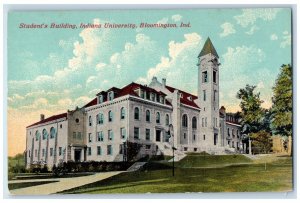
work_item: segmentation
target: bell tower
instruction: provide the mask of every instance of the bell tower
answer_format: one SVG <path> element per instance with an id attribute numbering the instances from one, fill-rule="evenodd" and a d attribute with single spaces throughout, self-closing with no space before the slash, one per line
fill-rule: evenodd
<path id="1" fill-rule="evenodd" d="M 200 117 L 200 137 L 202 137 L 203 145 L 208 146 L 216 146 L 220 144 L 219 135 L 219 64 L 219 57 L 209 37 L 208 37 L 198 57 L 198 94 L 198 102 L 201 108 Z"/>

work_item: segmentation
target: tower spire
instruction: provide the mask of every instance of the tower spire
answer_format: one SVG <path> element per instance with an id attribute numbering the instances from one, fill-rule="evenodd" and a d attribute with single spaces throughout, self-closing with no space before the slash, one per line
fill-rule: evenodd
<path id="1" fill-rule="evenodd" d="M 214 55 L 218 58 L 219 58 L 219 57 L 209 37 L 208 37 L 198 57 L 198 58 L 205 55 L 210 53 Z"/>

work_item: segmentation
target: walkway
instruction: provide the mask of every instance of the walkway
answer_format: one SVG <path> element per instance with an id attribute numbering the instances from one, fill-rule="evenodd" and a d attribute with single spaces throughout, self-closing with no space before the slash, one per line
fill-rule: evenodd
<path id="1" fill-rule="evenodd" d="M 99 181 L 113 176 L 122 173 L 122 171 L 115 171 L 113 172 L 97 173 L 93 175 L 85 176 L 70 178 L 63 178 L 47 179 L 43 179 L 43 181 L 46 181 L 59 180 L 59 182 L 52 183 L 40 185 L 29 187 L 12 190 L 9 192 L 13 195 L 45 195 L 54 194 L 61 191 L 66 190 L 84 185 Z M 33 182 L 38 180 L 25 180 L 23 181 L 18 181 L 20 182 Z"/>

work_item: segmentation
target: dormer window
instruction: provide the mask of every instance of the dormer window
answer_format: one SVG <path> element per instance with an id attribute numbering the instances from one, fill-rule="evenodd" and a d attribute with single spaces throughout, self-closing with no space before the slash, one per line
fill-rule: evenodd
<path id="1" fill-rule="evenodd" d="M 152 93 L 151 96 L 151 100 L 154 101 L 155 101 L 155 94 Z"/>
<path id="2" fill-rule="evenodd" d="M 140 97 L 144 99 L 145 95 L 145 92 L 142 90 L 140 90 Z"/>
<path id="3" fill-rule="evenodd" d="M 156 102 L 160 102 L 160 97 L 161 96 L 157 95 L 156 100 Z"/>
<path id="4" fill-rule="evenodd" d="M 161 103 L 164 104 L 165 103 L 165 99 L 164 96 L 161 96 Z"/>
<path id="5" fill-rule="evenodd" d="M 99 95 L 98 100 L 99 105 L 101 103 L 103 103 L 103 95 Z"/>
<path id="6" fill-rule="evenodd" d="M 114 99 L 114 92 L 112 91 L 111 90 L 108 94 L 108 100 L 111 101 Z"/>

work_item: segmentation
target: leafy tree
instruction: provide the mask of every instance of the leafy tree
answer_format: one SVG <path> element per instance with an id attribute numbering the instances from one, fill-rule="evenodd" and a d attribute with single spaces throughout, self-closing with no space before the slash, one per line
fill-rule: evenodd
<path id="1" fill-rule="evenodd" d="M 240 106 L 242 110 L 241 114 L 242 133 L 246 134 L 251 133 L 255 133 L 261 130 L 264 117 L 264 111 L 261 107 L 262 100 L 260 100 L 260 93 L 254 93 L 256 86 L 251 86 L 247 84 L 245 88 L 239 90 L 237 94 L 237 98 L 242 100 L 241 101 Z"/>
<path id="2" fill-rule="evenodd" d="M 273 101 L 272 110 L 272 117 L 271 126 L 274 133 L 283 136 L 292 136 L 292 69 L 291 65 L 287 64 L 289 65 L 282 65 L 280 71 L 280 72 L 276 80 L 275 85 L 273 88 L 273 94 L 272 103 Z"/>
<path id="3" fill-rule="evenodd" d="M 252 141 L 253 147 L 254 145 L 253 150 L 254 150 L 260 153 L 262 152 L 265 153 L 269 153 L 271 149 L 272 146 L 271 141 L 271 134 L 268 132 L 263 130 L 256 133 L 252 133 L 251 132 L 250 137 Z"/>

